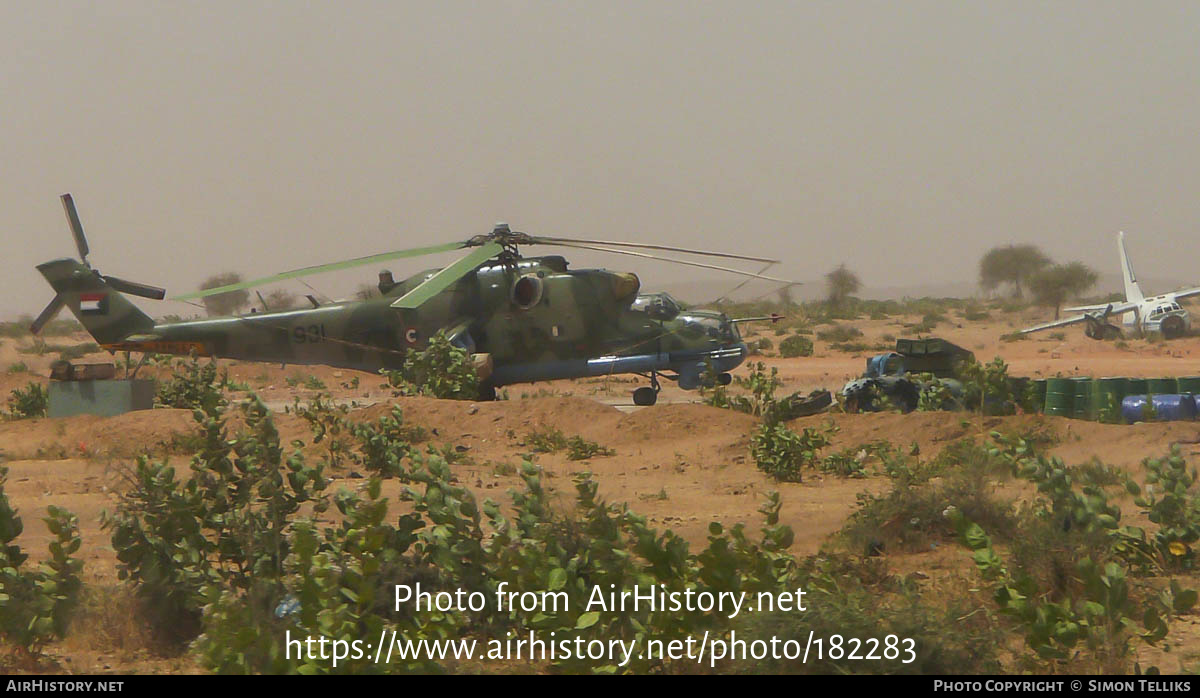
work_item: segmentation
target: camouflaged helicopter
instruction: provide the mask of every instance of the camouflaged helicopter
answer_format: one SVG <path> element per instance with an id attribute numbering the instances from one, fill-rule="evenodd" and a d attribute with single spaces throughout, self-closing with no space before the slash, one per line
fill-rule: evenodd
<path id="1" fill-rule="evenodd" d="M 166 290 L 98 273 L 87 260 L 89 247 L 70 194 L 61 197 L 80 257 L 59 259 L 36 266 L 57 294 L 30 327 L 35 334 L 65 306 L 107 351 L 178 354 L 286 364 L 318 364 L 374 372 L 402 367 L 409 349 L 422 349 L 436 332 L 444 332 L 452 343 L 473 355 L 482 380 L 480 399 L 494 399 L 496 387 L 518 383 L 631 373 L 648 378 L 650 385 L 633 391 L 635 405 L 655 404 L 661 377 L 675 381 L 690 391 L 715 378 L 724 385 L 748 353 L 737 326 L 742 322 L 780 317 L 734 319 L 717 311 L 685 310 L 667 293 L 641 294 L 637 275 L 600 269 L 571 269 L 563 256 L 521 257 L 519 246 L 548 245 L 628 255 L 732 273 L 790 285 L 794 282 L 713 264 L 657 256 L 639 250 L 666 251 L 765 263 L 764 271 L 778 260 L 637 243 L 530 236 L 498 223 L 491 232 L 460 242 L 396 251 L 310 267 L 173 297 L 185 301 L 339 269 L 466 249 L 469 253 L 444 268 L 423 271 L 397 283 L 387 270 L 379 274 L 379 298 L 322 304 L 309 295 L 312 308 L 158 324 L 122 294 L 162 300 Z"/>

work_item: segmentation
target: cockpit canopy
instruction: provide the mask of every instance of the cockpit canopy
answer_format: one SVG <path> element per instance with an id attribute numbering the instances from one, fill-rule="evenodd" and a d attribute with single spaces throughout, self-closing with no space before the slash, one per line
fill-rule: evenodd
<path id="1" fill-rule="evenodd" d="M 678 319 L 683 321 L 685 330 L 702 333 L 713 339 L 736 342 L 740 340 L 740 333 L 735 323 L 731 322 L 728 317 L 720 313 L 700 311 L 689 311 L 679 315 Z"/>
<path id="2" fill-rule="evenodd" d="M 630 308 L 635 311 L 645 312 L 652 319 L 663 321 L 674 319 L 682 311 L 679 303 L 667 293 L 644 294 L 637 296 Z"/>
<path id="3" fill-rule="evenodd" d="M 1171 312 L 1182 310 L 1181 306 L 1175 302 L 1165 303 L 1156 306 L 1155 308 L 1149 315 L 1149 319 L 1156 319 Z"/>

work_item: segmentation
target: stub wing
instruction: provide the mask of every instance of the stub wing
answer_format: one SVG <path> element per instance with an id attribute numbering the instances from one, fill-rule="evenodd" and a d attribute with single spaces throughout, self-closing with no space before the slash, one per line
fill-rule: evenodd
<path id="1" fill-rule="evenodd" d="M 1195 295 L 1200 295 L 1200 287 L 1192 287 L 1194 288 L 1187 289 L 1180 291 L 1173 292 L 1172 294 L 1176 299 L 1189 297 Z"/>

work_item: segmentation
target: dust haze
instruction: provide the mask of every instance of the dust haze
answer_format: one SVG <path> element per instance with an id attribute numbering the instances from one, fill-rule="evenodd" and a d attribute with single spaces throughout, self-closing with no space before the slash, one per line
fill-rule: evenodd
<path id="1" fill-rule="evenodd" d="M 73 192 L 92 245 L 91 263 L 107 272 L 185 293 L 213 273 L 232 269 L 248 276 L 485 233 L 497 219 L 533 234 L 643 240 L 780 257 L 777 275 L 818 285 L 823 274 L 844 261 L 873 289 L 975 282 L 979 256 L 993 245 L 1033 241 L 1058 260 L 1078 259 L 1104 272 L 1115 271 L 1115 230 L 1124 229 L 1141 276 L 1199 283 L 1196 186 L 1200 154 L 1200 5 L 1185 2 L 823 3 L 546 2 L 152 3 L 113 0 L 103 3 L 6 3 L 0 9 L 0 273 L 5 278 L 0 317 L 37 312 L 52 295 L 33 265 L 75 253 L 57 195 Z M 579 252 L 572 264 L 634 270 L 648 289 L 697 280 L 695 270 Z M 309 280 L 329 296 L 345 295 L 376 272 L 370 267 Z M 155 315 L 194 312 L 187 304 L 138 302 Z M 423 262 L 390 264 L 400 276 Z"/>

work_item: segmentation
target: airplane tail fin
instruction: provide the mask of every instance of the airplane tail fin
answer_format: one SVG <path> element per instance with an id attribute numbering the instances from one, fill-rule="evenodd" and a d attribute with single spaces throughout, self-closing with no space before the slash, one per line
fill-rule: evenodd
<path id="1" fill-rule="evenodd" d="M 1127 301 L 1139 303 L 1144 300 L 1144 296 L 1139 286 L 1133 270 L 1128 258 L 1124 240 L 1124 231 L 1118 233 L 1118 244 L 1124 282 L 1124 288 Z"/>
<path id="2" fill-rule="evenodd" d="M 78 320 L 100 345 L 112 344 L 135 332 L 145 331 L 154 327 L 155 321 L 144 313 L 93 270 L 75 259 L 59 259 L 36 266 L 57 294 L 34 322 L 30 329 L 35 334 L 65 306 Z"/>

